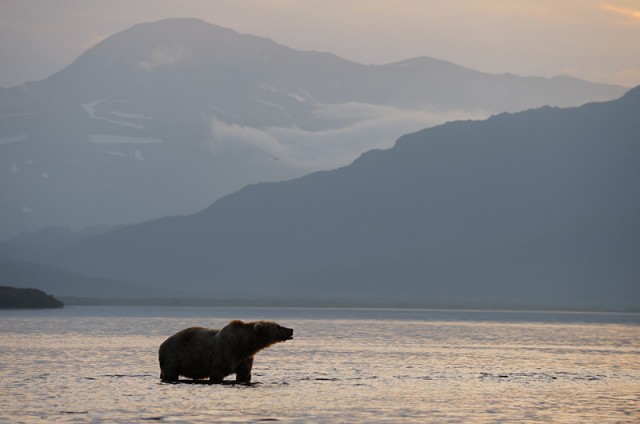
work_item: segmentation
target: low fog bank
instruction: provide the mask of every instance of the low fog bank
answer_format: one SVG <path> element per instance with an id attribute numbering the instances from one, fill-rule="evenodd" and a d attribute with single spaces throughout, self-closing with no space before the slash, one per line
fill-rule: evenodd
<path id="1" fill-rule="evenodd" d="M 333 105 L 323 105 L 312 113 L 309 119 L 294 126 L 272 126 L 258 128 L 226 123 L 216 118 L 211 121 L 212 134 L 211 148 L 214 155 L 244 155 L 257 161 L 268 160 L 281 161 L 282 165 L 298 169 L 302 173 L 309 173 L 314 171 L 335 169 L 349 164 L 367 150 L 383 150 L 393 146 L 398 136 L 442 124 L 449 121 L 485 118 L 491 114 L 486 112 L 456 111 L 440 112 L 436 111 L 404 110 L 395 107 L 353 102 L 343 104 Z"/>

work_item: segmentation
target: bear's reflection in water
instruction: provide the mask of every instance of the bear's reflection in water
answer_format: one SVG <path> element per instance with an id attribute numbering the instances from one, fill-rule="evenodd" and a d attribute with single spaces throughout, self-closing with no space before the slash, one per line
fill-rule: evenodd
<path id="1" fill-rule="evenodd" d="M 194 380 L 189 382 L 198 382 L 206 384 L 215 383 L 222 383 L 224 378 L 232 374 L 236 374 L 235 382 L 248 384 L 251 380 L 251 372 L 255 354 L 261 350 L 279 342 L 293 339 L 293 330 L 282 326 L 274 322 L 262 321 L 244 323 L 236 319 L 220 330 L 200 327 L 190 327 L 179 332 L 170 337 L 162 343 L 159 349 L 159 360 L 161 371 L 160 377 L 162 381 L 174 383 L 185 381 L 178 379 L 180 375 Z"/>

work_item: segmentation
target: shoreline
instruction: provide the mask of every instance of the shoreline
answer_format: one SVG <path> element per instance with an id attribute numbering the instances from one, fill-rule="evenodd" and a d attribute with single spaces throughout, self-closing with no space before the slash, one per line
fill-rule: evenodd
<path id="1" fill-rule="evenodd" d="M 515 305 L 467 304 L 431 304 L 418 302 L 337 300 L 285 299 L 226 299 L 174 297 L 136 298 L 121 298 L 57 296 L 66 306 L 136 306 L 199 307 L 245 307 L 268 308 L 333 309 L 368 309 L 458 311 L 499 312 L 529 312 L 580 313 L 626 313 L 635 314 L 640 313 L 640 308 L 633 307 L 625 308 L 605 308 L 571 306 L 545 307 L 533 305 Z"/>

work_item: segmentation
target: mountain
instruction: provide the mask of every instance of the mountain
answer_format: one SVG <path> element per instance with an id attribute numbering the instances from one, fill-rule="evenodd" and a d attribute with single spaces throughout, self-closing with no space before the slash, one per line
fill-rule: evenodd
<path id="1" fill-rule="evenodd" d="M 133 284 L 102 278 L 89 277 L 54 267 L 40 264 L 18 261 L 4 257 L 0 257 L 0 284 L 20 288 L 35 288 L 59 296 L 99 298 L 150 298 L 171 297 L 176 295 L 176 291 L 152 289 Z"/>
<path id="2" fill-rule="evenodd" d="M 160 219 L 85 238 L 64 251 L 60 264 L 86 274 L 139 282 L 150 286 L 196 291 L 215 298 L 306 299 L 401 302 L 426 306 L 602 308 L 640 307 L 640 149 L 640 86 L 617 100 L 564 109 L 546 107 L 513 114 L 502 114 L 483 121 L 457 121 L 401 137 L 392 149 L 367 152 L 350 165 L 333 171 L 323 171 L 285 182 L 251 185 L 214 203 L 195 215 Z"/>
<path id="3" fill-rule="evenodd" d="M 130 224 L 163 216 L 193 213 L 208 206 L 213 201 L 250 183 L 291 179 L 319 169 L 331 169 L 348 164 L 365 150 L 388 147 L 399 135 L 461 117 L 485 117 L 496 112 L 515 111 L 545 105 L 579 105 L 591 100 L 616 98 L 624 92 L 623 87 L 595 84 L 567 77 L 523 78 L 510 75 L 492 75 L 466 69 L 444 61 L 423 57 L 381 66 L 369 66 L 348 61 L 327 53 L 296 51 L 264 38 L 243 34 L 194 19 L 173 19 L 138 25 L 103 40 L 61 71 L 44 80 L 0 91 L 0 229 L 0 240 L 51 226 L 67 226 L 77 229 L 92 225 Z"/>
<path id="4" fill-rule="evenodd" d="M 93 235 L 108 232 L 119 227 L 117 226 L 107 226 L 87 227 L 81 230 L 73 230 L 68 227 L 56 226 L 58 227 L 48 227 L 42 230 L 24 233 L 17 236 L 6 242 L 0 242 L 0 260 L 4 257 L 13 260 L 18 260 L 25 259 L 29 262 L 41 263 L 45 263 L 60 250 L 69 247 L 83 238 Z M 3 271 L 0 268 L 0 277 Z"/>

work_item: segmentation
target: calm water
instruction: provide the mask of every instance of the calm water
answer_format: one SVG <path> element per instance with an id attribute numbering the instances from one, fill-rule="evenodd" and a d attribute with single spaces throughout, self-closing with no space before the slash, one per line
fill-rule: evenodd
<path id="1" fill-rule="evenodd" d="M 271 421 L 294 422 L 499 422 L 527 421 L 550 422 L 640 422 L 640 314 L 593 314 L 505 313 L 437 311 L 223 308 L 196 308 L 68 307 L 63 310 L 41 311 L 0 311 L 0 422 L 252 422 Z M 247 320 L 268 319 L 295 329 L 295 339 L 258 353 L 254 367 L 254 385 L 224 385 L 162 384 L 158 379 L 157 348 L 166 337 L 185 327 L 196 325 L 219 327 L 236 318 Z"/>

